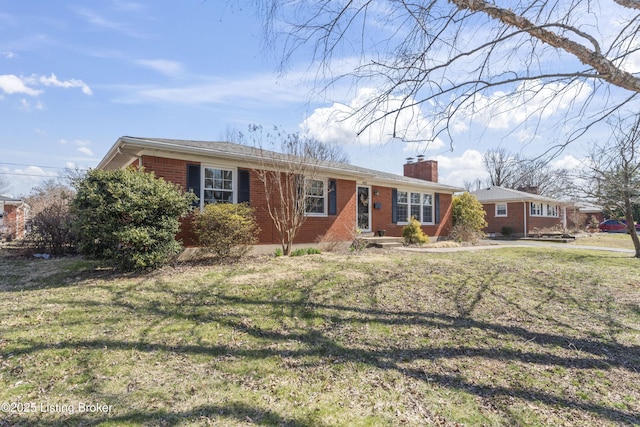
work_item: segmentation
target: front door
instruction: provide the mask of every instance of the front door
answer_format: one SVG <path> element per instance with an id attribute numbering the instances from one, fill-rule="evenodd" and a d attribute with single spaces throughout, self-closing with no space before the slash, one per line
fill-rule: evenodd
<path id="1" fill-rule="evenodd" d="M 357 227 L 362 231 L 367 232 L 371 232 L 371 200 L 370 195 L 371 191 L 370 187 L 362 186 L 357 186 Z"/>

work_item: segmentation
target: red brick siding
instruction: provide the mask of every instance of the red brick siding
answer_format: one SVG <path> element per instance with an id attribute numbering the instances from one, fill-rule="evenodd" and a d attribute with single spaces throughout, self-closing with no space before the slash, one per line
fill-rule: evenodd
<path id="1" fill-rule="evenodd" d="M 147 156 L 142 156 L 142 166 L 149 172 L 154 172 L 156 177 L 162 178 L 169 182 L 175 183 L 179 185 L 185 190 L 187 186 L 187 164 L 199 164 L 196 162 L 189 162 L 182 160 L 161 157 Z"/>
<path id="2" fill-rule="evenodd" d="M 558 217 L 548 217 L 530 216 L 529 203 L 524 204 L 523 202 L 515 202 L 511 203 L 507 203 L 507 217 L 495 217 L 495 203 L 489 203 L 483 204 L 486 214 L 486 219 L 488 226 L 483 230 L 487 233 L 493 233 L 500 234 L 503 227 L 507 226 L 512 228 L 515 235 L 525 235 L 524 224 L 524 217 L 526 208 L 526 216 L 527 234 L 533 233 L 535 228 L 542 229 L 552 228 L 558 226 L 562 226 L 562 209 L 560 208 Z"/>
<path id="3" fill-rule="evenodd" d="M 25 236 L 25 225 L 26 217 L 25 219 L 24 209 L 16 205 L 4 204 L 4 210 L 3 223 L 6 230 L 7 237 L 11 239 L 23 239 Z"/>
<path id="4" fill-rule="evenodd" d="M 385 230 L 385 236 L 391 236 L 398 237 L 402 236 L 402 231 L 403 225 L 394 224 L 392 221 L 392 188 L 374 186 L 372 189 L 372 204 L 380 203 L 380 209 L 372 208 L 372 230 L 375 234 L 379 230 Z M 440 194 L 440 214 L 441 222 L 433 225 L 426 225 L 422 226 L 423 231 L 430 237 L 440 237 L 449 235 L 452 225 L 451 209 L 452 195 L 448 194 Z M 377 190 L 380 195 L 374 195 Z M 434 216 L 435 214 L 435 206 L 434 208 Z"/>
<path id="5" fill-rule="evenodd" d="M 295 240 L 296 243 L 312 243 L 320 241 L 350 241 L 355 230 L 356 214 L 356 180 L 336 179 L 337 215 L 329 215 L 325 217 L 308 217 Z M 268 213 L 266 198 L 263 185 L 254 170 L 250 170 L 250 206 L 254 208 L 257 221 L 261 229 L 258 237 L 261 244 L 279 244 L 279 234 Z M 372 231 L 385 230 L 387 236 L 402 236 L 402 225 L 392 224 L 392 188 L 373 186 L 372 191 L 372 203 L 380 203 L 381 209 L 375 209 L 372 205 Z M 198 164 L 194 162 L 149 156 L 143 156 L 141 162 L 147 171 L 153 171 L 157 177 L 179 184 L 183 189 L 187 189 L 187 164 Z M 440 205 L 441 223 L 423 226 L 424 232 L 431 237 L 447 236 L 451 228 L 451 206 L 452 196 L 448 194 L 440 194 Z M 190 217 L 182 221 L 181 230 L 177 237 L 182 240 L 185 246 L 193 246 L 195 241 L 191 232 Z M 376 189 L 380 194 L 375 195 Z"/>

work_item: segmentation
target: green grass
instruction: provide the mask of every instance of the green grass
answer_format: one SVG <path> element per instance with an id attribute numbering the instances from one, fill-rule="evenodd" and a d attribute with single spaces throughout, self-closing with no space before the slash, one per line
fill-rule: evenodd
<path id="1" fill-rule="evenodd" d="M 365 251 L 361 254 L 323 254 L 310 257 L 257 258 L 232 266 L 180 266 L 145 275 L 117 274 L 79 258 L 32 260 L 0 258 L 0 374 L 0 403 L 34 403 L 38 411 L 27 413 L 0 413 L 0 425 L 44 426 L 71 425 L 101 426 L 261 425 L 313 426 L 478 425 L 488 426 L 537 425 L 598 425 L 640 424 L 640 262 L 629 255 L 573 249 L 507 248 L 482 251 L 430 254 Z M 110 413 L 77 413 L 80 402 L 112 406 Z M 42 405 L 74 408 L 75 412 L 40 411 Z"/>
<path id="2" fill-rule="evenodd" d="M 576 245 L 605 247 L 627 249 L 634 249 L 633 243 L 630 235 L 625 233 L 608 233 L 600 232 L 602 233 L 585 234 L 584 237 L 577 239 L 571 243 Z"/>

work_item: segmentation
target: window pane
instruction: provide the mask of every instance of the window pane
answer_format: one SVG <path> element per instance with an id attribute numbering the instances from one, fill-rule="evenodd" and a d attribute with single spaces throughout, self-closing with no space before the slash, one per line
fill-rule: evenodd
<path id="1" fill-rule="evenodd" d="M 397 194 L 397 202 L 400 203 L 406 204 L 408 201 L 408 197 L 407 192 L 398 191 Z"/>
<path id="2" fill-rule="evenodd" d="M 424 194 L 423 197 L 423 205 L 428 206 L 432 206 L 432 195 L 428 194 Z"/>
<path id="3" fill-rule="evenodd" d="M 423 205 L 423 223 L 429 223 L 433 222 L 433 215 L 432 217 L 433 210 L 432 206 Z"/>
<path id="4" fill-rule="evenodd" d="M 411 213 L 411 217 L 415 217 L 418 221 L 421 221 L 421 217 L 420 212 L 421 212 L 420 205 L 418 204 L 416 205 L 412 204 L 410 208 Z"/>
<path id="5" fill-rule="evenodd" d="M 406 204 L 404 205 L 398 204 L 397 207 L 397 220 L 401 222 L 406 222 L 408 219 L 408 208 Z"/>
<path id="6" fill-rule="evenodd" d="M 317 214 L 325 214 L 325 196 L 324 192 L 325 188 L 325 182 L 322 180 L 313 180 L 308 182 L 307 181 L 307 186 L 305 200 L 305 209 L 306 213 Z"/>
<path id="7" fill-rule="evenodd" d="M 415 204 L 419 205 L 420 203 L 420 193 L 411 193 L 411 203 L 412 205 Z"/>

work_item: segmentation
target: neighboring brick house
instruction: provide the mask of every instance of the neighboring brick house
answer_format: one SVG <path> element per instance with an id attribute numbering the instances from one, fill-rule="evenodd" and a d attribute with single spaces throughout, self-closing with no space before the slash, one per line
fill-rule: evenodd
<path id="1" fill-rule="evenodd" d="M 577 202 L 570 206 L 567 207 L 567 227 L 571 230 L 584 230 L 588 229 L 592 222 L 599 223 L 605 220 L 605 215 L 602 207 L 588 202 Z"/>
<path id="2" fill-rule="evenodd" d="M 510 227 L 515 236 L 527 236 L 535 234 L 542 230 L 557 229 L 565 229 L 567 224 L 566 211 L 568 203 L 555 199 L 524 191 L 520 191 L 496 186 L 472 192 L 482 204 L 486 213 L 486 219 L 488 226 L 483 230 L 488 234 L 502 235 L 503 227 Z"/>
<path id="3" fill-rule="evenodd" d="M 404 176 L 333 162 L 320 162 L 314 181 L 314 197 L 316 202 L 314 212 L 310 212 L 296 239 L 295 243 L 309 243 L 352 240 L 355 228 L 374 233 L 385 229 L 385 236 L 400 236 L 409 215 L 414 215 L 421 221 L 424 232 L 433 237 L 447 236 L 451 228 L 451 203 L 453 194 L 463 189 L 437 183 L 437 161 L 420 161 L 404 164 Z M 235 203 L 246 202 L 254 208 L 260 229 L 259 241 L 262 245 L 279 243 L 278 233 L 266 209 L 266 198 L 263 185 L 256 172 L 265 168 L 265 157 L 271 162 L 287 162 L 287 157 L 280 154 L 233 143 L 129 137 L 120 137 L 99 165 L 98 169 L 116 169 L 142 165 L 146 171 L 153 171 L 157 177 L 180 185 L 183 189 L 192 191 L 200 198 L 200 207 L 205 203 L 223 201 Z M 183 227 L 182 239 L 187 246 L 192 243 L 187 227 Z"/>
<path id="4" fill-rule="evenodd" d="M 6 196 L 0 196 L 0 239 L 13 240 L 25 238 L 26 226 L 28 218 L 29 206 L 22 200 Z"/>

